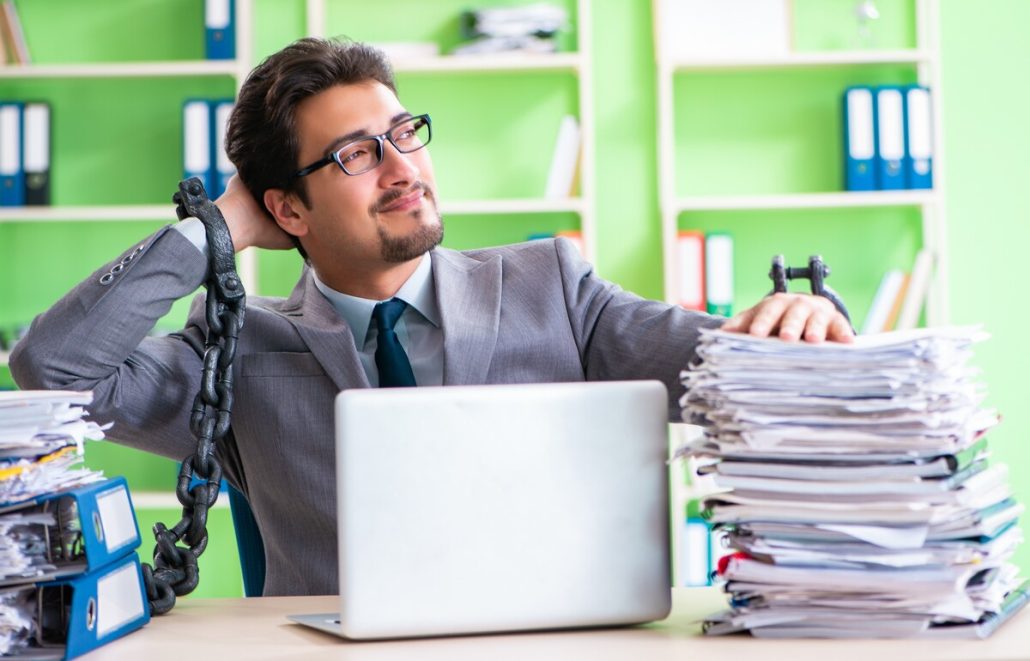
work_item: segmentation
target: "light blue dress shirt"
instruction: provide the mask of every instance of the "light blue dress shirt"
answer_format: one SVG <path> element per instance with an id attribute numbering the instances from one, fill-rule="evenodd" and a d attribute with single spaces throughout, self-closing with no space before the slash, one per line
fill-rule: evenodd
<path id="1" fill-rule="evenodd" d="M 408 356 L 417 385 L 422 386 L 443 385 L 443 335 L 439 310 L 436 300 L 431 255 L 426 253 L 413 273 L 394 296 L 408 304 L 395 328 L 398 337 Z M 378 388 L 379 379 L 374 357 L 377 340 L 377 330 L 372 320 L 372 311 L 378 301 L 351 296 L 334 290 L 320 280 L 312 270 L 315 285 L 347 323 L 351 329 L 362 366 L 371 385 Z M 189 217 L 173 226 L 207 256 L 206 236 L 202 222 Z"/>
<path id="2" fill-rule="evenodd" d="M 395 327 L 395 331 L 408 356 L 417 386 L 443 385 L 443 338 L 432 273 L 431 255 L 426 252 L 413 274 L 394 295 L 408 304 Z M 374 357 L 377 341 L 377 329 L 372 319 L 372 312 L 378 301 L 351 296 L 334 290 L 323 283 L 312 270 L 315 285 L 330 302 L 351 328 L 362 365 L 371 385 L 377 388 L 379 379 Z"/>

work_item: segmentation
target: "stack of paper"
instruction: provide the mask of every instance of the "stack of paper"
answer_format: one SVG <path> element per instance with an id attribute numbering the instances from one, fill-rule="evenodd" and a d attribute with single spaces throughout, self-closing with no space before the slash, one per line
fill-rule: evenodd
<path id="1" fill-rule="evenodd" d="M 985 337 L 977 328 L 922 329 L 861 337 L 853 344 L 806 344 L 718 331 L 703 331 L 698 362 L 685 372 L 684 419 L 707 427 L 705 437 L 679 452 L 707 459 L 705 470 L 725 492 L 712 494 L 702 502 L 709 520 L 723 529 L 732 552 L 718 568 L 732 607 L 705 622 L 706 633 L 717 634 L 747 630 L 759 637 L 984 637 L 1027 602 L 1027 586 L 1008 559 L 1023 537 L 1015 523 L 1023 508 L 1011 498 L 1005 465 L 989 463 L 985 433 L 999 421 L 996 413 L 981 407 L 985 394 L 968 363 L 974 343 Z"/>
<path id="2" fill-rule="evenodd" d="M 142 542 L 125 478 L 104 480 L 101 473 L 76 466 L 82 459 L 84 441 L 104 438 L 103 428 L 84 419 L 84 406 L 92 402 L 92 393 L 23 391 L 0 393 L 0 654 L 34 658 L 73 658 L 142 627 L 149 619 L 146 590 L 136 549 Z"/>
<path id="3" fill-rule="evenodd" d="M 83 440 L 88 439 L 100 439 L 104 436 L 102 428 L 95 423 L 83 419 L 85 412 L 83 406 L 93 401 L 90 392 L 48 391 L 12 391 L 0 393 L 0 506 L 23 502 L 45 493 L 62 490 L 102 479 L 102 473 L 75 467 L 82 462 Z"/>
<path id="4" fill-rule="evenodd" d="M 49 512 L 37 513 L 12 512 L 0 515 L 0 584 L 13 579 L 37 578 L 55 570 L 55 566 L 49 560 L 50 550 L 49 529 L 53 530 L 57 523 L 53 514 Z"/>
<path id="5" fill-rule="evenodd" d="M 481 8 L 465 12 L 463 16 L 463 34 L 473 40 L 455 47 L 453 55 L 466 55 L 507 52 L 550 53 L 556 50 L 555 38 L 558 32 L 567 28 L 567 13 L 564 7 L 549 3 L 537 3 L 523 6 Z"/>
<path id="6" fill-rule="evenodd" d="M 34 619 L 32 615 L 34 607 L 34 590 L 30 587 L 21 586 L 10 588 L 0 589 L 0 655 L 6 656 L 17 650 L 27 647 L 34 628 Z"/>

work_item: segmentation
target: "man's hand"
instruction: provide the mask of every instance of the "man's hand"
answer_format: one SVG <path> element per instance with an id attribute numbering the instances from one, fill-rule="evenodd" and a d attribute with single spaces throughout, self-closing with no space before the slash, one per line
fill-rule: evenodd
<path id="1" fill-rule="evenodd" d="M 235 252 L 239 252 L 248 247 L 256 247 L 268 249 L 292 249 L 294 245 L 289 235 L 280 228 L 270 214 L 256 202 L 238 175 L 233 175 L 227 184 L 226 191 L 214 202 L 224 217 L 232 238 Z"/>
<path id="2" fill-rule="evenodd" d="M 776 293 L 767 297 L 754 306 L 732 317 L 721 328 L 728 331 L 747 333 L 753 336 L 762 337 L 777 335 L 786 341 L 796 341 L 802 338 L 808 342 L 816 343 L 828 340 L 848 343 L 854 340 L 854 333 L 848 321 L 827 298 L 808 294 Z"/>

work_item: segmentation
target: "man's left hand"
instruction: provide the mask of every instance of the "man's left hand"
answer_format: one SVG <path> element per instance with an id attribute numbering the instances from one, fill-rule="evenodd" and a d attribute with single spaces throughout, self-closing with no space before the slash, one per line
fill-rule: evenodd
<path id="1" fill-rule="evenodd" d="M 736 315 L 723 324 L 722 330 L 745 333 L 758 337 L 776 335 L 787 341 L 796 341 L 803 338 L 806 342 L 817 343 L 826 340 L 849 343 L 854 340 L 854 333 L 849 322 L 826 297 L 808 294 L 776 293 L 767 297 L 754 306 Z"/>

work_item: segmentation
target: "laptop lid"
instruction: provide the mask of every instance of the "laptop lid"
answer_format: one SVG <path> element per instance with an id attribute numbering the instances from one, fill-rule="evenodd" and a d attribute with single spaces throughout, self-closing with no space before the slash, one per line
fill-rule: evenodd
<path id="1" fill-rule="evenodd" d="M 612 382 L 346 390 L 336 400 L 340 602 L 338 634 L 355 639 L 403 637 L 630 624 L 664 618 L 671 608 L 669 574 L 666 388 L 658 381 Z"/>

